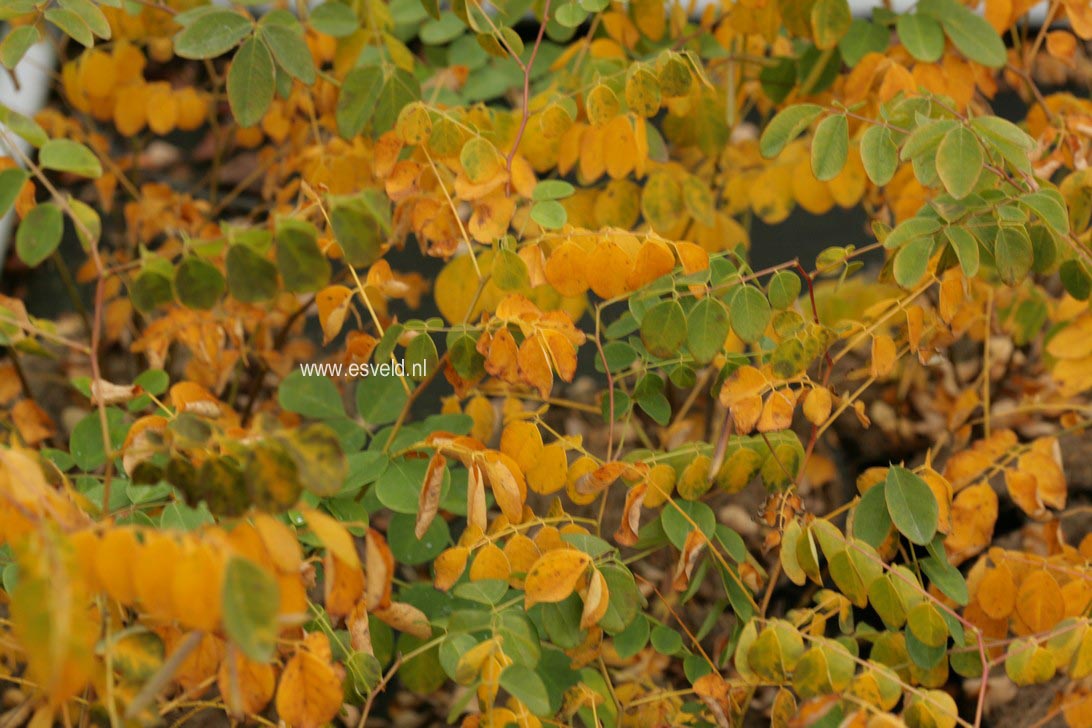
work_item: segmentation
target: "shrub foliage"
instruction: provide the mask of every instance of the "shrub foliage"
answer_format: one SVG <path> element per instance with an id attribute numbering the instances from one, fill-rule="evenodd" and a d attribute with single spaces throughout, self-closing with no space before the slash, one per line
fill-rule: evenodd
<path id="1" fill-rule="evenodd" d="M 748 0 L 703 4 L 582 0 L 273 2 L 273 8 L 189 0 L 5 0 L 0 62 L 10 73 L 36 42 L 52 43 L 61 59 L 53 102 L 33 119 L 1 106 L 0 211 L 18 215 L 9 276 L 39 266 L 60 275 L 79 313 L 50 320 L 16 297 L 0 298 L 4 446 L 0 447 L 0 682 L 15 686 L 9 716 L 39 724 L 182 722 L 208 708 L 260 724 L 364 723 L 414 704 L 465 725 L 735 725 L 757 717 L 777 725 L 977 726 L 1018 687 L 1050 683 L 1035 720 L 1062 717 L 1071 727 L 1092 725 L 1092 537 L 1085 535 L 1089 483 L 1066 478 L 1090 418 L 1092 380 L 1090 102 L 1049 87 L 1088 76 L 1092 13 L 1082 0 L 1052 0 L 1043 30 L 1027 22 L 1028 1 L 920 0 L 910 11 L 853 18 L 847 0 Z M 815 216 L 852 208 L 868 216 L 873 244 L 835 247 L 757 270 L 748 262 L 751 231 L 785 221 L 797 207 Z M 1023 99 L 1016 124 L 992 112 L 1000 93 Z"/>

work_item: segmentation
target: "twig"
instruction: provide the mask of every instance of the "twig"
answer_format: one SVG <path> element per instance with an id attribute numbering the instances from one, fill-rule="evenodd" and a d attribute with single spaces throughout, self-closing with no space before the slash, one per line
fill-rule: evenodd
<path id="1" fill-rule="evenodd" d="M 521 141 L 529 119 L 530 85 L 531 75 L 536 57 L 543 40 L 544 35 L 549 18 L 551 0 L 545 0 L 542 19 L 533 48 L 526 64 L 523 64 L 523 100 L 521 112 L 521 121 L 511 148 L 506 159 L 506 170 L 509 176 L 509 185 L 513 160 Z"/>

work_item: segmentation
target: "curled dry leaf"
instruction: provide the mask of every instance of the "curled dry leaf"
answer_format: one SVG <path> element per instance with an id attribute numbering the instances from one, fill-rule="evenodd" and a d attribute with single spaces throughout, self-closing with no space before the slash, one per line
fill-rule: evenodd
<path id="1" fill-rule="evenodd" d="M 693 570 L 709 542 L 701 531 L 695 529 L 688 532 L 679 560 L 676 566 L 673 582 L 673 588 L 677 591 L 683 591 L 688 588 Z"/>
<path id="2" fill-rule="evenodd" d="M 441 487 L 446 466 L 446 459 L 437 451 L 430 460 L 422 486 L 419 498 L 417 515 L 415 525 L 415 534 L 418 541 L 424 536 L 437 513 L 441 494 Z"/>
<path id="3" fill-rule="evenodd" d="M 427 617 L 423 612 L 410 604 L 399 602 L 392 602 L 387 606 L 374 610 L 375 616 L 396 630 L 410 634 L 421 640 L 429 640 L 432 635 L 432 630 Z"/>
<path id="4" fill-rule="evenodd" d="M 365 537 L 366 588 L 365 589 L 367 608 L 371 611 L 388 606 L 391 602 L 391 595 L 394 566 L 394 558 L 383 536 L 376 529 L 369 528 Z"/>
<path id="5" fill-rule="evenodd" d="M 605 613 L 609 605 L 609 589 L 605 578 L 599 570 L 593 569 L 584 597 L 584 604 L 580 624 L 580 629 L 586 629 L 598 623 Z"/>
<path id="6" fill-rule="evenodd" d="M 641 482 L 628 490 L 619 527 L 614 536 L 615 540 L 622 546 L 632 546 L 637 542 L 641 510 L 648 488 L 648 482 Z"/>

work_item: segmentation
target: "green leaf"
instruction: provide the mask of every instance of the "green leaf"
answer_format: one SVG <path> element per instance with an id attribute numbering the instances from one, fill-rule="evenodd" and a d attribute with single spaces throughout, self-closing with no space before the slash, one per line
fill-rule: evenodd
<path id="1" fill-rule="evenodd" d="M 345 412 L 340 393 L 334 383 L 326 376 L 306 376 L 296 369 L 282 381 L 278 390 L 278 403 L 285 409 L 303 416 L 318 419 L 344 416 Z"/>
<path id="2" fill-rule="evenodd" d="M 112 34 L 110 25 L 105 15 L 97 5 L 89 0 L 59 0 L 60 6 L 75 14 L 84 22 L 94 35 L 104 40 L 109 40 Z"/>
<path id="3" fill-rule="evenodd" d="M 174 287 L 179 300 L 190 309 L 209 310 L 216 304 L 224 290 L 225 280 L 220 271 L 211 263 L 195 256 L 189 256 L 183 260 L 175 271 Z"/>
<path id="4" fill-rule="evenodd" d="M 499 248 L 493 258 L 492 265 L 492 282 L 503 291 L 524 291 L 530 289 L 531 285 L 529 272 L 526 263 L 514 251 Z"/>
<path id="5" fill-rule="evenodd" d="M 889 44 L 889 31 L 881 25 L 861 19 L 855 19 L 846 33 L 839 42 L 838 47 L 844 61 L 850 67 L 856 66 L 868 53 L 885 51 Z"/>
<path id="6" fill-rule="evenodd" d="M 771 309 L 769 301 L 756 287 L 748 285 L 741 285 L 734 291 L 729 300 L 731 323 L 732 328 L 743 341 L 750 343 L 758 341 L 764 333 L 771 319 Z"/>
<path id="7" fill-rule="evenodd" d="M 316 292 L 326 285 L 329 280 L 331 272 L 330 264 L 317 245 L 317 233 L 312 225 L 287 220 L 279 226 L 276 233 L 276 262 L 287 290 L 298 293 Z"/>
<path id="8" fill-rule="evenodd" d="M 43 128 L 32 119 L 20 113 L 15 111 L 0 103 L 0 124 L 6 125 L 10 131 L 21 137 L 34 147 L 40 147 L 50 139 Z"/>
<path id="9" fill-rule="evenodd" d="M 12 29 L 0 42 L 0 64 L 12 71 L 31 47 L 40 40 L 40 35 L 35 25 L 25 25 Z"/>
<path id="10" fill-rule="evenodd" d="M 232 296 L 243 303 L 255 303 L 271 299 L 278 290 L 278 275 L 276 266 L 253 250 L 248 244 L 236 244 L 229 247 L 226 257 L 227 287 Z"/>
<path id="11" fill-rule="evenodd" d="M 942 225 L 936 217 L 920 215 L 909 219 L 898 225 L 894 230 L 889 233 L 884 241 L 884 247 L 890 249 L 898 248 L 912 241 L 925 237 L 931 237 Z"/>
<path id="12" fill-rule="evenodd" d="M 52 254 L 57 248 L 61 241 L 64 226 L 62 212 L 55 203 L 43 203 L 32 208 L 24 217 L 16 232 L 16 253 L 25 264 L 31 267 L 37 266 Z"/>
<path id="13" fill-rule="evenodd" d="M 1021 227 L 999 227 L 994 242 L 994 255 L 997 271 L 1000 278 L 1007 285 L 1014 286 L 1023 280 L 1030 272 L 1033 262 L 1033 250 L 1030 239 L 1025 229 Z"/>
<path id="14" fill-rule="evenodd" d="M 106 458 L 101 420 L 98 411 L 92 411 L 85 415 L 73 428 L 69 443 L 70 451 L 77 467 L 84 472 L 90 472 L 105 464 Z M 118 451 L 124 442 L 128 427 L 124 412 L 114 407 L 107 407 L 106 412 L 107 429 L 111 450 Z"/>
<path id="15" fill-rule="evenodd" d="M 646 312 L 641 322 L 640 333 L 641 338 L 650 353 L 661 358 L 670 358 L 676 356 L 687 338 L 687 325 L 686 316 L 679 302 L 673 299 L 660 302 Z"/>
<path id="16" fill-rule="evenodd" d="M 567 212 L 565 207 L 559 202 L 552 199 L 535 202 L 532 207 L 530 214 L 531 218 L 538 224 L 545 229 L 552 230 L 560 229 L 567 222 Z"/>
<path id="17" fill-rule="evenodd" d="M 3 217 L 11 208 L 17 198 L 19 193 L 29 176 L 26 171 L 18 167 L 14 167 L 0 171 L 0 217 Z"/>
<path id="18" fill-rule="evenodd" d="M 766 158 L 772 158 L 781 153 L 785 146 L 805 131 L 823 112 L 823 107 L 813 104 L 797 104 L 784 109 L 771 119 L 763 131 L 759 141 L 761 155 Z"/>
<path id="19" fill-rule="evenodd" d="M 848 118 L 844 115 L 832 115 L 823 120 L 817 127 L 811 144 L 811 163 L 813 172 L 819 181 L 828 181 L 836 177 L 844 167 L 847 159 L 849 143 L 848 132 Z"/>
<path id="20" fill-rule="evenodd" d="M 401 68 L 394 68 L 381 87 L 375 102 L 375 112 L 373 120 L 374 131 L 379 135 L 393 127 L 403 107 L 420 99 L 420 85 L 413 75 Z"/>
<path id="21" fill-rule="evenodd" d="M 360 133 L 375 113 L 376 102 L 384 81 L 383 71 L 377 66 L 365 66 L 352 69 L 346 76 L 342 83 L 335 112 L 335 117 L 339 134 L 345 138 L 350 138 Z"/>
<path id="22" fill-rule="evenodd" d="M 241 14 L 228 10 L 217 9 L 203 13 L 174 37 L 174 51 L 180 57 L 190 59 L 205 59 L 219 56 L 236 46 L 253 28 L 252 22 Z"/>
<path id="23" fill-rule="evenodd" d="M 929 15 L 940 21 L 946 33 L 958 50 L 970 60 L 992 68 L 999 68 L 1005 65 L 1007 58 L 1004 42 L 986 19 L 955 0 L 921 0 L 918 5 L 918 11 Z"/>
<path id="24" fill-rule="evenodd" d="M 893 270 L 896 283 L 905 288 L 910 288 L 916 285 L 926 273 L 933 246 L 933 239 L 929 237 L 920 237 L 913 240 L 899 249 L 895 256 Z"/>
<path id="25" fill-rule="evenodd" d="M 431 373 L 435 372 L 439 365 L 437 347 L 429 334 L 421 332 L 411 340 L 405 350 L 405 364 L 408 377 L 417 380 L 422 380 Z"/>
<path id="26" fill-rule="evenodd" d="M 347 37 L 359 29 L 360 23 L 353 9 L 344 3 L 335 0 L 331 0 L 312 9 L 309 19 L 309 24 L 316 30 L 327 35 L 337 38 Z"/>
<path id="27" fill-rule="evenodd" d="M 290 75 L 308 85 L 313 84 L 316 78 L 314 60 L 306 43 L 302 32 L 297 25 L 291 26 L 276 24 L 268 24 L 261 27 L 261 36 L 271 51 L 276 63 Z"/>
<path id="28" fill-rule="evenodd" d="M 361 380 L 356 389 L 356 400 L 358 415 L 369 425 L 381 425 L 395 421 L 406 403 L 408 396 L 401 380 L 397 377 L 389 377 L 372 375 Z"/>
<path id="29" fill-rule="evenodd" d="M 848 0 L 816 0 L 811 11 L 811 21 L 815 46 L 822 50 L 834 48 L 845 34 L 849 31 L 852 23 L 852 14 Z"/>
<path id="30" fill-rule="evenodd" d="M 381 256 L 383 245 L 390 230 L 390 207 L 386 197 L 374 190 L 367 190 L 356 197 L 337 201 L 331 207 L 329 212 L 331 225 L 337 241 L 344 253 L 347 261 L 355 267 L 369 266 Z"/>
<path id="31" fill-rule="evenodd" d="M 686 324 L 688 340 L 688 348 L 698 362 L 704 364 L 710 362 L 724 347 L 724 343 L 730 329 L 727 311 L 721 301 L 711 296 L 706 296 L 691 309 Z"/>
<path id="32" fill-rule="evenodd" d="M 906 468 L 899 466 L 890 466 L 884 486 L 885 498 L 891 519 L 897 529 L 913 543 L 921 545 L 928 545 L 936 534 L 938 519 L 938 506 L 934 494 L 924 480 Z"/>
<path id="33" fill-rule="evenodd" d="M 551 714 L 549 695 L 541 677 L 532 669 L 524 665 L 514 664 L 506 668 L 500 675 L 500 685 L 514 697 L 521 701 L 533 715 L 547 717 Z"/>
<path id="34" fill-rule="evenodd" d="M 129 293 L 135 309 L 144 314 L 152 313 L 158 306 L 168 303 L 174 299 L 174 294 L 171 279 L 161 273 L 151 270 L 144 270 L 138 275 L 130 286 Z"/>
<path id="35" fill-rule="evenodd" d="M 1033 173 L 1029 154 L 1036 144 L 1031 137 L 1010 121 L 994 116 L 980 116 L 972 119 L 971 126 L 993 150 L 1014 168 L 1027 174 Z"/>
<path id="36" fill-rule="evenodd" d="M 767 295 L 772 308 L 783 310 L 790 308 L 796 301 L 800 294 L 802 286 L 800 279 L 795 272 L 783 270 L 773 275 L 767 285 Z"/>
<path id="37" fill-rule="evenodd" d="M 894 141 L 890 130 L 881 126 L 872 126 L 867 129 L 860 139 L 860 151 L 863 165 L 867 174 L 872 182 L 878 186 L 886 185 L 893 177 L 898 167 L 898 149 Z"/>
<path id="38" fill-rule="evenodd" d="M 899 39 L 914 58 L 922 62 L 931 63 L 938 61 L 942 56 L 945 42 L 944 33 L 941 25 L 932 17 L 918 13 L 899 15 L 896 26 Z"/>
<path id="39" fill-rule="evenodd" d="M 713 538 L 716 530 L 716 517 L 711 508 L 703 502 L 695 500 L 679 500 L 670 500 L 664 505 L 661 515 L 661 522 L 665 534 L 673 545 L 680 550 L 684 548 L 687 535 L 696 528 L 708 538 Z"/>
<path id="40" fill-rule="evenodd" d="M 1078 300 L 1088 300 L 1092 292 L 1092 278 L 1082 262 L 1075 259 L 1063 261 L 1059 268 L 1059 276 L 1065 291 Z"/>
<path id="41" fill-rule="evenodd" d="M 936 157 L 937 172 L 946 190 L 956 199 L 961 199 L 967 196 L 974 188 L 982 171 L 984 161 L 981 146 L 977 138 L 967 127 L 960 125 L 948 132 L 938 146 Z"/>
<path id="42" fill-rule="evenodd" d="M 272 56 L 265 44 L 256 38 L 251 38 L 242 45 L 233 58 L 227 77 L 227 95 L 232 112 L 237 122 L 244 127 L 251 127 L 259 122 L 272 102 L 275 88 L 275 70 Z"/>
<path id="43" fill-rule="evenodd" d="M 222 609 L 224 629 L 227 636 L 247 657 L 258 662 L 269 662 L 273 657 L 278 635 L 277 615 L 280 596 L 277 583 L 273 576 L 248 559 L 238 556 L 231 556 L 224 571 L 222 594 Z"/>
<path id="44" fill-rule="evenodd" d="M 907 627 L 917 639 L 925 645 L 931 647 L 939 647 L 945 645 L 949 636 L 947 625 L 937 608 L 930 602 L 924 601 L 911 609 L 907 615 Z"/>
<path id="45" fill-rule="evenodd" d="M 1052 190 L 1041 189 L 1036 191 L 1025 194 L 1019 198 L 1019 203 L 1031 210 L 1052 229 L 1060 235 L 1065 235 L 1069 233 L 1069 216 L 1063 199 L 1060 194 Z"/>
<path id="46" fill-rule="evenodd" d="M 853 535 L 862 541 L 878 549 L 886 539 L 890 531 L 892 524 L 886 502 L 885 487 L 884 483 L 877 483 L 864 493 L 854 511 L 853 524 Z"/>
<path id="47" fill-rule="evenodd" d="M 954 251 L 964 273 L 968 278 L 977 275 L 980 263 L 980 254 L 978 242 L 974 235 L 964 228 L 951 226 L 945 228 L 945 234 Z"/>
<path id="48" fill-rule="evenodd" d="M 94 44 L 93 32 L 83 18 L 71 10 L 63 8 L 54 7 L 45 11 L 44 15 L 45 19 L 54 25 L 69 37 L 87 48 L 91 48 Z"/>
<path id="49" fill-rule="evenodd" d="M 563 180 L 551 179 L 539 181 L 532 192 L 532 201 L 556 200 L 570 197 L 575 191 L 573 185 Z"/>
<path id="50" fill-rule="evenodd" d="M 44 168 L 58 171 L 67 172 L 90 178 L 99 178 L 102 173 L 101 163 L 92 151 L 83 144 L 67 139 L 51 139 L 42 146 L 39 153 L 39 162 Z"/>

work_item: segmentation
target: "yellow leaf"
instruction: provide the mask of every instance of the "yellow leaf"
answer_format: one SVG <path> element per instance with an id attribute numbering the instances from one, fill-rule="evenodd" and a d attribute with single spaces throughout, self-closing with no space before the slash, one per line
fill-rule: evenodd
<path id="1" fill-rule="evenodd" d="M 363 593 L 365 581 L 364 574 L 360 568 L 349 566 L 335 555 L 328 553 L 325 561 L 326 569 L 324 584 L 325 593 L 324 600 L 326 611 L 334 617 L 344 617 L 350 613 Z"/>
<path id="2" fill-rule="evenodd" d="M 990 543 L 998 514 L 998 501 L 995 493 L 988 483 L 979 483 L 959 491 L 952 504 L 952 531 L 945 540 L 945 548 L 951 562 L 955 565 L 980 552 Z"/>
<path id="3" fill-rule="evenodd" d="M 603 152 L 605 167 L 608 174 L 614 181 L 624 178 L 633 170 L 638 157 L 637 150 L 637 143 L 632 122 L 628 115 L 618 115 L 605 124 L 602 137 L 604 146 Z"/>
<path id="4" fill-rule="evenodd" d="M 529 608 L 538 603 L 555 603 L 563 600 L 575 590 L 578 582 L 592 561 L 588 554 L 571 548 L 564 548 L 546 552 L 537 560 L 528 573 L 525 582 L 525 607 Z"/>
<path id="5" fill-rule="evenodd" d="M 666 20 L 665 5 L 658 0 L 636 0 L 630 4 L 633 21 L 641 33 L 653 41 L 659 41 L 663 36 L 666 29 Z"/>
<path id="6" fill-rule="evenodd" d="M 527 485 L 532 491 L 543 495 L 553 493 L 565 487 L 567 479 L 568 464 L 564 445 L 560 442 L 554 442 L 542 448 L 538 457 L 529 469 L 524 469 Z"/>
<path id="7" fill-rule="evenodd" d="M 1016 612 L 1033 633 L 1043 633 L 1054 627 L 1064 616 L 1064 597 L 1056 580 L 1047 570 L 1033 572 L 1022 580 L 1016 599 Z"/>
<path id="8" fill-rule="evenodd" d="M 352 537 L 342 524 L 323 512 L 313 509 L 302 509 L 301 513 L 310 529 L 328 551 L 332 553 L 349 566 L 360 568 L 360 560 Z"/>
<path id="9" fill-rule="evenodd" d="M 300 649 L 285 665 L 276 694 L 276 707 L 279 718 L 295 728 L 320 728 L 332 720 L 340 710 L 343 695 L 341 682 L 331 665 L 320 657 L 306 650 Z"/>
<path id="10" fill-rule="evenodd" d="M 893 370 L 896 360 L 897 350 L 891 337 L 886 334 L 882 334 L 874 337 L 872 341 L 870 371 L 871 376 L 878 379 L 886 376 Z"/>
<path id="11" fill-rule="evenodd" d="M 253 523 L 267 551 L 274 566 L 280 571 L 287 574 L 298 574 L 302 561 L 302 552 L 298 541 L 292 529 L 270 514 L 258 512 L 253 517 Z"/>
<path id="12" fill-rule="evenodd" d="M 471 565 L 469 577 L 472 582 L 487 579 L 493 579 L 507 582 L 511 574 L 511 567 L 505 553 L 495 544 L 490 543 L 478 550 Z"/>
<path id="13" fill-rule="evenodd" d="M 1010 568 L 1002 562 L 997 567 L 988 569 L 979 582 L 975 594 L 975 599 L 984 612 L 992 619 L 1006 619 L 1012 612 L 1016 605 L 1016 587 Z"/>
<path id="14" fill-rule="evenodd" d="M 437 556 L 433 564 L 435 573 L 434 585 L 437 590 L 445 591 L 451 588 L 465 570 L 470 551 L 467 547 L 461 545 L 446 549 Z"/>
<path id="15" fill-rule="evenodd" d="M 603 239 L 598 242 L 590 255 L 594 265 L 589 265 L 587 271 L 587 280 L 593 292 L 602 299 L 610 299 L 627 292 L 627 280 L 633 268 L 633 258 L 624 250 L 610 239 Z"/>
<path id="16" fill-rule="evenodd" d="M 219 626 L 221 612 L 224 553 L 205 543 L 195 541 L 186 544 L 175 563 L 171 567 L 173 572 L 172 589 L 174 616 L 177 621 L 188 628 L 211 632 Z"/>
<path id="17" fill-rule="evenodd" d="M 483 465 L 485 474 L 489 481 L 498 506 L 511 523 L 520 523 L 523 518 L 523 504 L 526 498 L 526 486 L 521 472 L 513 460 L 502 453 L 491 451 L 486 454 Z"/>
<path id="18" fill-rule="evenodd" d="M 231 715 L 241 719 L 247 716 L 260 714 L 274 697 L 275 677 L 273 665 L 252 661 L 236 649 L 230 649 L 227 658 L 221 663 L 217 676 L 217 685 L 221 695 Z"/>
<path id="19" fill-rule="evenodd" d="M 757 425 L 757 430 L 763 433 L 783 430 L 791 426 L 794 408 L 794 399 L 784 393 L 790 390 L 779 390 L 770 393 L 762 409 Z"/>
<path id="20" fill-rule="evenodd" d="M 514 588 L 523 589 L 525 576 L 541 554 L 537 545 L 529 538 L 522 534 L 516 534 L 509 538 L 503 549 L 504 554 L 507 558 L 510 569 L 509 582 Z"/>
<path id="21" fill-rule="evenodd" d="M 168 134 L 175 129 L 180 111 L 178 98 L 173 92 L 169 83 L 162 82 L 146 85 L 147 92 L 145 97 L 147 122 L 150 129 L 155 133 L 162 136 Z"/>
<path id="22" fill-rule="evenodd" d="M 820 426 L 825 423 L 830 414 L 832 407 L 832 397 L 830 391 L 824 387 L 815 387 L 806 394 L 802 408 L 806 419 L 813 425 Z"/>

